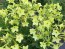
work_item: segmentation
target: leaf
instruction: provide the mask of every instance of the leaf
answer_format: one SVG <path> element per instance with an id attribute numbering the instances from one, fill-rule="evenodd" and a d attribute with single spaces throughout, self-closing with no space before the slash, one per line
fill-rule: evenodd
<path id="1" fill-rule="evenodd" d="M 20 44 L 23 39 L 23 35 L 21 34 L 17 34 L 16 37 L 16 42 L 17 40 Z"/>

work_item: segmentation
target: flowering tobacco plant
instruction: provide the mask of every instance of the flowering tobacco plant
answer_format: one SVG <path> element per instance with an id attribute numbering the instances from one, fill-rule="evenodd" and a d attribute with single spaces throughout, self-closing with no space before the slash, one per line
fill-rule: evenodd
<path id="1" fill-rule="evenodd" d="M 60 3 L 54 4 L 47 4 L 43 6 L 42 7 L 41 3 L 37 3 L 36 0 L 32 0 L 32 2 L 31 2 L 27 0 L 19 0 L 18 4 L 17 2 L 16 4 L 15 0 L 5 0 L 9 3 L 8 4 L 7 8 L 3 9 L 0 9 L 0 49 L 33 49 L 31 48 L 38 49 L 58 49 L 62 43 L 61 42 L 62 39 L 65 40 L 64 35 L 65 37 L 65 30 L 64 32 L 65 26 L 65 20 L 63 20 L 63 16 L 61 12 L 62 8 L 59 4 Z"/>

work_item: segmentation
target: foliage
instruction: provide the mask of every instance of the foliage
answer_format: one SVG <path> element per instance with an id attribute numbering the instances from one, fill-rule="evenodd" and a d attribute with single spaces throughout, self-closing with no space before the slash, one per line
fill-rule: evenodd
<path id="1" fill-rule="evenodd" d="M 31 2 L 27 0 L 19 0 L 19 3 L 17 3 L 13 0 L 5 0 L 8 2 L 8 6 L 4 9 L 0 9 L 0 49 L 50 49 L 48 48 L 53 49 L 58 49 L 59 47 L 62 43 L 60 42 L 62 38 L 65 40 L 64 36 L 65 36 L 64 32 L 65 34 L 64 28 L 65 30 L 65 20 L 63 20 L 63 16 L 61 12 L 62 8 L 59 4 L 60 3 L 52 4 L 48 4 L 48 3 L 43 6 L 42 7 L 41 3 L 37 3 L 36 0 L 32 0 L 32 2 Z"/>

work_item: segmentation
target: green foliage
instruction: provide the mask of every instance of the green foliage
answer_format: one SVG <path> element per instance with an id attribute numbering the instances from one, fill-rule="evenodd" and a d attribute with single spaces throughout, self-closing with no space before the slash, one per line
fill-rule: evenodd
<path id="1" fill-rule="evenodd" d="M 65 38 L 61 36 L 62 33 L 64 37 L 65 36 L 64 32 L 65 33 L 64 29 L 65 27 L 65 20 L 63 20 L 63 16 L 61 12 L 62 8 L 59 4 L 60 3 L 54 4 L 48 4 L 48 3 L 43 6 L 42 7 L 41 3 L 37 3 L 36 0 L 32 0 L 32 2 L 31 2 L 27 0 L 19 0 L 19 3 L 15 3 L 14 1 L 16 0 L 5 0 L 9 3 L 8 4 L 7 8 L 3 9 L 0 9 L 0 20 L 1 18 L 0 23 L 0 49 L 33 49 L 31 48 L 38 49 L 49 49 L 48 47 L 50 47 L 50 49 L 54 49 L 58 49 L 59 47 L 62 43 L 60 42 L 62 38 L 63 38 L 65 42 Z"/>

